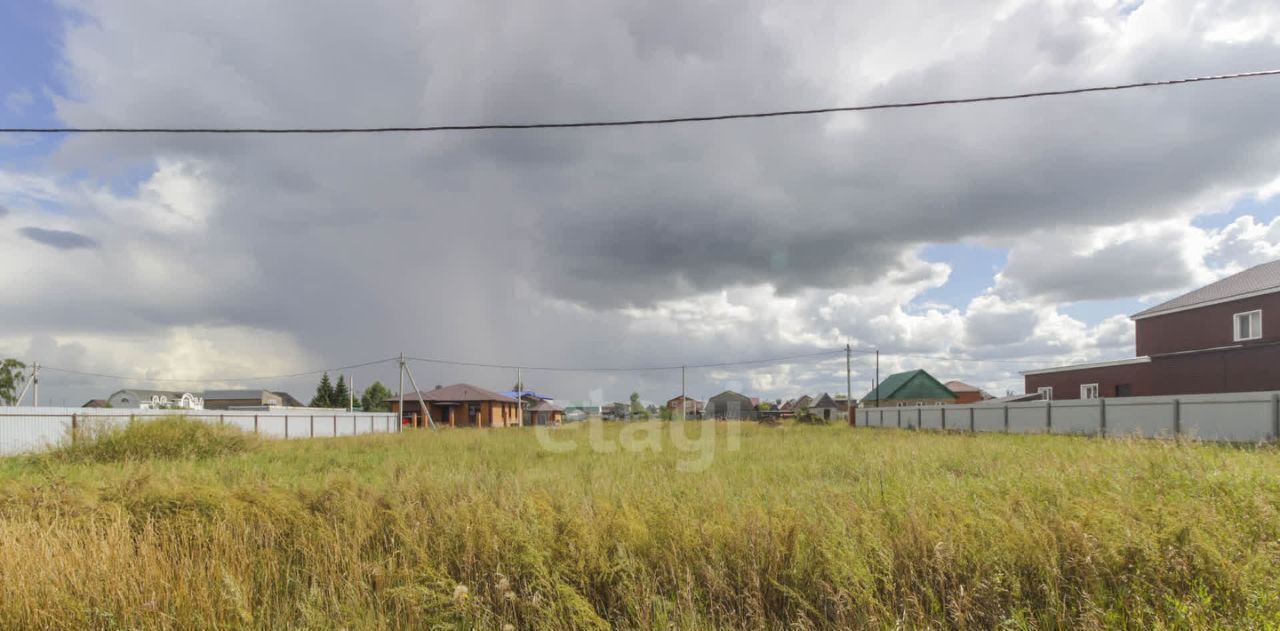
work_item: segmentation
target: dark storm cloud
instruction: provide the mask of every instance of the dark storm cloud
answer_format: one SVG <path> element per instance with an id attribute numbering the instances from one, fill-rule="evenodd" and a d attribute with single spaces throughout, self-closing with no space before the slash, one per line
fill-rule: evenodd
<path id="1" fill-rule="evenodd" d="M 22 227 L 18 232 L 28 239 L 61 250 L 91 249 L 99 246 L 98 242 L 92 238 L 75 232 L 62 230 L 52 230 L 35 227 Z"/>
<path id="2" fill-rule="evenodd" d="M 1273 179 L 1280 159 L 1280 120 L 1271 113 L 1280 81 L 1251 81 L 1013 103 L 853 115 L 644 128 L 341 138 L 162 136 L 69 138 L 49 160 L 56 168 L 106 179 L 153 168 L 157 157 L 200 163 L 217 205 L 205 228 L 148 245 L 155 277 L 200 285 L 198 300 L 156 292 L 152 304 L 106 295 L 98 310 L 74 310 L 81 329 L 223 321 L 294 334 L 302 345 L 340 362 L 403 351 L 508 363 L 607 364 L 719 356 L 737 337 L 636 334 L 612 308 L 767 283 L 786 297 L 892 277 L 906 285 L 902 255 L 921 243 L 981 237 L 1015 241 L 1032 230 L 1073 230 L 1164 216 L 1172 206 L 1212 190 L 1233 190 Z M 1035 1 L 1003 18 L 978 3 L 836 3 L 812 8 L 816 17 L 782 28 L 796 8 L 773 3 L 572 1 L 531 4 L 460 2 L 355 4 L 334 2 L 188 4 L 156 1 L 128 4 L 88 1 L 62 40 L 69 99 L 57 100 L 57 115 L 68 125 L 392 125 L 669 116 L 1000 93 L 1255 68 L 1280 52 L 1275 43 L 1206 44 L 1199 24 L 1162 29 L 1158 20 L 1129 41 L 1092 24 L 1119 28 L 1116 8 Z M 1078 295 L 1048 267 L 1011 271 L 1029 295 Z M 736 324 L 769 348 L 786 349 L 778 322 Z M 38 309 L 5 309 L 0 329 L 39 327 Z M 973 335 L 988 341 L 1027 322 L 975 323 Z M 931 46 L 885 53 L 883 46 L 924 33 Z M 823 322 L 821 333 L 875 328 L 864 322 Z M 857 65 L 866 57 L 898 66 L 868 75 Z M 970 46 L 950 46 L 969 31 L 982 34 Z M 1160 7 L 1150 2 L 1125 19 L 1133 21 Z M 160 274 L 180 262 L 191 262 L 180 274 Z M 423 380 L 451 381 L 444 370 Z"/>

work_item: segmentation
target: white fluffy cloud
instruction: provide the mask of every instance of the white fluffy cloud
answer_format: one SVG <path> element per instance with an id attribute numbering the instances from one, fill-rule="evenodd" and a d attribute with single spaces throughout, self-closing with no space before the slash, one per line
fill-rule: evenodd
<path id="1" fill-rule="evenodd" d="M 1019 367 L 1124 354 L 1133 334 L 1123 316 L 1088 324 L 1062 313 L 1059 303 L 1112 298 L 1157 299 L 1279 254 L 1278 223 L 1243 217 L 1220 229 L 1198 228 L 1193 218 L 1280 191 L 1280 121 L 1273 112 L 1280 81 L 1256 80 L 979 106 L 660 128 L 362 137 L 85 136 L 70 138 L 45 157 L 0 170 L 0 328 L 15 353 L 43 351 L 31 338 L 79 345 L 85 353 L 58 359 L 111 372 L 216 376 L 218 370 L 293 369 L 408 353 L 489 362 L 564 366 L 691 363 L 803 352 L 849 344 L 885 349 L 882 372 L 917 366 L 998 389 L 1016 386 Z M 188 3 L 81 1 L 69 8 L 53 92 L 54 115 L 69 125 L 377 125 L 611 118 L 691 114 L 1007 92 L 1254 69 L 1277 58 L 1275 3 L 1167 1 L 827 2 L 795 7 L 771 3 L 663 2 L 643 4 L 575 0 L 520 6 L 482 2 L 376 2 Z M 921 260 L 921 244 L 961 240 L 1010 249 L 1007 268 L 961 308 L 926 304 L 923 295 L 951 281 L 952 266 Z M 696 374 L 698 392 L 735 385 L 766 395 L 842 387 L 842 360 Z M 542 373 L 546 389 L 621 397 L 636 387 L 655 400 L 675 393 L 678 375 Z M 421 365 L 421 382 L 469 380 L 505 387 L 507 372 Z M 986 363 L 906 357 L 989 357 Z M 857 380 L 867 383 L 868 359 L 859 356 Z"/>

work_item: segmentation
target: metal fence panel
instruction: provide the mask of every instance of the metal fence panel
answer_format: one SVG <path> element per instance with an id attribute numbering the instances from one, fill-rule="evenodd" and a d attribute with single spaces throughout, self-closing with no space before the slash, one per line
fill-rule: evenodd
<path id="1" fill-rule="evenodd" d="M 179 415 L 211 423 L 220 423 L 269 438 L 310 438 L 314 427 L 314 437 L 349 436 L 359 434 L 395 432 L 400 428 L 393 413 L 352 413 L 318 410 L 314 414 L 300 410 L 284 410 L 264 411 L 240 410 L 219 411 L 147 410 L 106 408 L 0 407 L 0 456 L 33 451 L 51 447 L 69 438 L 72 425 L 86 429 L 106 425 L 122 426 L 133 420 L 145 420 Z"/>

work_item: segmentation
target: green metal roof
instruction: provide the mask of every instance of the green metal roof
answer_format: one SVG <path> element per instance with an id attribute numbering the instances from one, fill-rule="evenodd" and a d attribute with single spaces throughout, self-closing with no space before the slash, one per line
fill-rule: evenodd
<path id="1" fill-rule="evenodd" d="M 943 384 L 924 370 L 920 369 L 891 375 L 882 380 L 878 386 L 865 396 L 862 400 L 898 401 L 928 399 L 953 399 L 957 398 L 955 394 Z"/>

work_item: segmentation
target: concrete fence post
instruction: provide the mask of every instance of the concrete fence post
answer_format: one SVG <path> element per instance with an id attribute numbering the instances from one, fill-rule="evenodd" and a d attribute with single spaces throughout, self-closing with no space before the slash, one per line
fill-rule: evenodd
<path id="1" fill-rule="evenodd" d="M 1180 399 L 1173 399 L 1173 414 L 1174 434 L 1175 438 L 1181 435 L 1182 431 L 1181 424 L 1181 410 Z"/>
<path id="2" fill-rule="evenodd" d="M 1107 437 L 1107 423 L 1105 399 L 1101 397 L 1098 398 L 1099 404 L 1100 426 L 1100 437 Z"/>
<path id="3" fill-rule="evenodd" d="M 1271 437 L 1273 441 L 1280 439 L 1280 393 L 1273 393 L 1271 399 Z"/>
<path id="4" fill-rule="evenodd" d="M 314 415 L 310 415 L 309 420 L 309 427 L 310 437 L 314 439 L 315 433 L 315 420 Z"/>
<path id="5" fill-rule="evenodd" d="M 284 436 L 287 440 L 289 437 L 289 418 L 287 414 L 283 417 L 284 419 Z"/>
<path id="6" fill-rule="evenodd" d="M 259 434 L 259 415 L 255 414 L 254 417 L 254 432 L 255 434 Z"/>
<path id="7" fill-rule="evenodd" d="M 944 404 L 941 408 L 941 429 L 945 432 L 947 428 L 946 417 L 946 407 Z"/>
<path id="8" fill-rule="evenodd" d="M 969 431 L 972 433 L 976 433 L 975 414 L 975 410 L 972 406 L 969 409 Z"/>
<path id="9" fill-rule="evenodd" d="M 923 406 L 918 405 L 916 406 L 917 412 L 917 424 L 915 427 L 917 430 L 922 429 L 922 414 Z"/>
<path id="10" fill-rule="evenodd" d="M 225 425 L 225 420 L 224 416 L 226 415 L 220 413 L 219 416 L 219 425 Z"/>
<path id="11" fill-rule="evenodd" d="M 1003 405 L 1003 431 L 1008 434 L 1009 431 L 1009 408 L 1007 403 Z"/>
<path id="12" fill-rule="evenodd" d="M 78 422 L 78 417 L 76 413 L 71 414 L 71 441 L 74 445 L 77 442 L 79 425 Z"/>
<path id="13" fill-rule="evenodd" d="M 900 430 L 902 426 L 902 409 L 900 406 L 897 410 L 897 426 Z"/>
<path id="14" fill-rule="evenodd" d="M 353 436 L 358 434 L 357 419 L 353 414 L 352 419 L 352 426 Z M 336 419 L 336 414 L 335 417 Z"/>
<path id="15" fill-rule="evenodd" d="M 1051 434 L 1053 430 L 1052 419 L 1052 400 L 1046 400 L 1046 431 Z"/>

